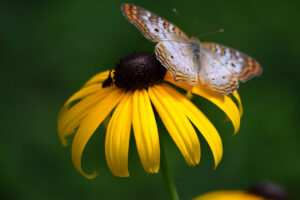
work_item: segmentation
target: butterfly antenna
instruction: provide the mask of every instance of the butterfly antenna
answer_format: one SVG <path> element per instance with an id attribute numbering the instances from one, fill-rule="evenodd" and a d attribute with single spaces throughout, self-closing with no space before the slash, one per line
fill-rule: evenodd
<path id="1" fill-rule="evenodd" d="M 197 36 L 200 38 L 206 36 L 215 34 L 224 32 L 224 29 L 220 28 L 222 29 L 217 30 L 219 31 L 210 32 L 199 35 Z"/>
<path id="2" fill-rule="evenodd" d="M 187 24 L 183 18 L 178 12 L 176 8 L 173 8 L 172 10 L 174 13 L 181 21 L 186 27 L 192 35 L 194 35 L 192 30 L 188 24 Z"/>

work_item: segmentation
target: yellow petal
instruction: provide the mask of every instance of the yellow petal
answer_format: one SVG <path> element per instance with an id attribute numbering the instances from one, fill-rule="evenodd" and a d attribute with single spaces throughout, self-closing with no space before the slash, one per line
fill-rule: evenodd
<path id="1" fill-rule="evenodd" d="M 145 170 L 149 173 L 157 173 L 159 169 L 160 163 L 160 153 L 159 138 L 158 133 L 157 126 L 149 97 L 147 92 L 144 88 L 143 90 L 138 90 L 134 92 L 133 97 L 133 115 L 132 117 L 134 133 L 138 151 L 140 159 Z"/>
<path id="2" fill-rule="evenodd" d="M 97 175 L 95 171 L 94 173 L 89 175 L 83 172 L 81 165 L 81 159 L 83 151 L 88 141 L 95 131 L 100 124 L 112 110 L 118 103 L 121 99 L 123 97 L 124 93 L 123 91 L 117 88 L 113 87 L 111 87 L 111 92 L 104 98 L 102 100 L 99 104 L 94 107 L 88 115 L 84 118 L 75 135 L 73 140 L 72 147 L 72 160 L 75 167 L 81 174 L 88 178 L 93 178 Z"/>
<path id="3" fill-rule="evenodd" d="M 67 140 L 64 138 L 66 137 L 73 134 L 74 130 L 79 126 L 82 121 L 83 118 L 89 113 L 91 109 L 97 105 L 101 100 L 109 94 L 112 90 L 111 88 L 98 88 L 98 92 L 85 98 L 73 106 L 69 109 L 67 109 L 62 113 L 60 115 L 57 122 L 58 124 L 58 134 L 61 141 L 64 146 L 67 145 Z"/>
<path id="4" fill-rule="evenodd" d="M 108 71 L 102 72 L 95 75 L 85 83 L 83 87 L 86 87 L 92 84 L 99 83 L 101 83 L 108 78 L 109 74 L 109 69 Z M 113 76 L 113 71 L 112 74 Z"/>
<path id="5" fill-rule="evenodd" d="M 60 115 L 61 115 L 67 110 L 69 105 L 74 101 L 85 97 L 93 93 L 98 91 L 101 87 L 102 89 L 102 82 L 108 77 L 109 73 L 109 71 L 105 71 L 97 74 L 94 76 L 88 81 L 85 84 L 81 89 L 70 97 L 66 102 L 62 108 L 59 113 L 58 118 L 59 120 Z"/>
<path id="6" fill-rule="evenodd" d="M 66 102 L 63 106 L 58 115 L 58 121 L 62 115 L 67 111 L 71 103 L 75 101 L 76 100 L 83 98 L 96 92 L 100 90 L 102 86 L 100 85 L 102 84 L 94 84 L 96 85 L 91 85 L 85 88 L 83 88 L 71 96 Z"/>
<path id="7" fill-rule="evenodd" d="M 193 199 L 194 200 L 264 200 L 264 198 L 250 194 L 244 191 L 235 190 L 229 191 L 231 190 L 225 191 L 227 190 L 222 191 L 222 190 L 220 191 L 216 191 L 207 193 L 203 195 L 201 195 Z"/>
<path id="8" fill-rule="evenodd" d="M 241 118 L 243 114 L 243 109 L 240 97 L 238 93 L 239 92 L 233 92 L 232 95 L 234 96 L 238 103 L 240 115 Z"/>
<path id="9" fill-rule="evenodd" d="M 187 118 L 182 112 L 178 106 L 175 99 L 170 95 L 160 86 L 153 86 L 148 89 L 149 94 L 150 98 L 153 103 L 163 122 L 168 131 L 188 164 L 189 165 L 193 166 L 199 163 L 200 159 L 200 145 L 198 137 L 193 127 Z"/>
<path id="10" fill-rule="evenodd" d="M 222 157 L 223 153 L 223 148 L 221 139 L 217 131 L 213 125 L 205 115 L 190 101 L 183 95 L 168 85 L 166 84 L 162 84 L 162 87 L 176 100 L 178 108 L 180 108 L 181 112 L 183 112 L 198 129 L 206 140 L 210 147 L 212 151 L 215 163 L 215 167 L 218 165 Z"/>
<path id="11" fill-rule="evenodd" d="M 132 114 L 132 92 L 127 92 L 124 97 L 120 102 L 115 110 L 111 119 L 108 126 L 107 131 L 105 143 L 105 149 L 106 159 L 108 166 L 110 170 L 115 176 L 124 177 L 129 176 L 128 167 L 128 157 L 130 134 Z"/>
<path id="12" fill-rule="evenodd" d="M 87 87 L 81 89 L 70 97 L 66 102 L 64 105 L 65 106 L 70 104 L 74 101 L 85 97 L 98 91 L 103 88 L 101 84 L 94 84 L 92 85 L 91 85 Z"/>
<path id="13" fill-rule="evenodd" d="M 220 108 L 228 117 L 231 121 L 234 127 L 234 134 L 236 134 L 239 129 L 240 125 L 240 116 L 239 111 L 237 107 L 230 97 L 213 92 L 213 91 L 199 83 L 197 86 L 193 87 L 189 86 L 187 83 L 182 81 L 178 82 L 175 81 L 170 73 L 167 73 L 164 79 L 165 80 L 185 90 L 190 91 L 193 93 L 203 97 L 210 101 Z"/>

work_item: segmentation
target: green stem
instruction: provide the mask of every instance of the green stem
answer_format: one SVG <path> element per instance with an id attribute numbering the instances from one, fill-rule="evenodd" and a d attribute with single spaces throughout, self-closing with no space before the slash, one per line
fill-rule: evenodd
<path id="1" fill-rule="evenodd" d="M 176 187 L 174 180 L 172 176 L 169 168 L 168 165 L 164 149 L 163 148 L 161 144 L 161 173 L 166 186 L 167 192 L 168 190 L 169 198 L 172 200 L 179 200 L 179 198 Z"/>

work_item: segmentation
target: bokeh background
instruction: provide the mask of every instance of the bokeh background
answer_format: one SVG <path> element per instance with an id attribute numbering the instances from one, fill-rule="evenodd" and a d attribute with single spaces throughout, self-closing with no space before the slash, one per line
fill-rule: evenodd
<path id="1" fill-rule="evenodd" d="M 69 96 L 77 90 L 94 74 L 109 69 L 121 58 L 135 51 L 144 51 L 153 52 L 154 44 L 144 38 L 121 14 L 120 5 L 123 1 L 94 0 L 88 1 L 67 0 L 39 1 L 1 1 L 0 6 L 1 93 L 0 108 L 1 112 L 0 169 L 0 199 L 62 199 L 166 199 L 167 197 L 162 179 L 159 174 L 147 174 L 142 168 L 136 151 L 135 142 L 131 141 L 129 169 L 131 174 L 130 178 L 119 178 L 112 175 L 105 162 L 104 151 L 105 132 L 101 127 L 90 141 L 84 154 L 83 167 L 88 173 L 95 169 L 99 172 L 99 176 L 92 180 L 87 180 L 76 171 L 71 162 L 70 147 L 63 148 L 58 139 L 56 128 L 56 117 L 60 108 Z M 217 170 L 213 170 L 213 159 L 209 149 L 201 136 L 202 156 L 200 164 L 195 167 L 188 167 L 172 140 L 164 131 L 160 123 L 161 136 L 167 152 L 167 157 L 182 199 L 189 199 L 205 192 L 221 189 L 246 189 L 251 185 L 262 180 L 271 180 L 281 184 L 288 190 L 291 199 L 299 199 L 300 159 L 299 107 L 300 37 L 299 25 L 300 17 L 300 2 L 291 0 L 279 1 L 242 1 L 232 0 L 222 1 L 176 0 L 170 1 L 147 0 L 142 1 L 129 1 L 156 13 L 174 23 L 191 35 L 183 23 L 172 12 L 172 8 L 176 8 L 193 31 L 197 35 L 224 28 L 224 33 L 208 36 L 200 40 L 218 42 L 243 51 L 254 57 L 262 64 L 264 71 L 262 76 L 240 86 L 239 92 L 242 98 L 245 113 L 242 119 L 240 132 L 235 136 L 231 136 L 232 130 L 231 124 L 224 121 L 224 116 L 220 110 L 199 97 L 193 100 L 217 126 L 223 140 L 224 154 L 222 161 Z"/>

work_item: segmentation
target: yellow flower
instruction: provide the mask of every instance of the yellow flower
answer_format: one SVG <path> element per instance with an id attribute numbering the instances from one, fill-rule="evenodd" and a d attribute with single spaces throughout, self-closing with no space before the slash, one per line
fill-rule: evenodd
<path id="1" fill-rule="evenodd" d="M 223 110 L 234 126 L 234 132 L 238 132 L 242 110 L 239 96 L 237 92 L 232 95 L 239 103 L 239 109 L 230 97 L 218 94 L 201 85 L 190 87 L 184 82 L 175 82 L 173 78 L 152 54 L 144 53 L 136 53 L 120 61 L 112 73 L 113 78 L 108 71 L 100 73 L 91 78 L 81 89 L 69 98 L 62 108 L 58 116 L 58 134 L 63 145 L 67 145 L 66 137 L 75 133 L 72 145 L 72 160 L 75 167 L 80 173 L 88 178 L 95 178 L 96 172 L 87 175 L 83 170 L 81 164 L 82 153 L 87 143 L 98 127 L 113 110 L 112 116 L 108 123 L 105 144 L 105 151 L 108 167 L 114 175 L 122 177 L 129 176 L 128 165 L 128 157 L 130 134 L 132 125 L 135 139 L 140 159 L 145 171 L 151 173 L 157 173 L 160 165 L 160 150 L 159 137 L 153 106 L 159 115 L 170 135 L 179 149 L 188 165 L 194 166 L 200 162 L 200 145 L 198 137 L 193 125 L 199 130 L 210 146 L 216 167 L 222 158 L 223 151 L 222 142 L 216 129 L 206 116 L 185 96 L 169 85 L 170 83 L 207 99 Z"/>
<path id="2" fill-rule="evenodd" d="M 238 190 L 222 190 L 210 192 L 199 196 L 193 199 L 196 200 L 285 200 L 289 197 L 288 196 L 287 192 L 284 187 L 276 183 L 268 181 L 264 181 L 256 184 L 250 187 L 249 187 L 248 191 Z"/>
<path id="3" fill-rule="evenodd" d="M 224 190 L 219 191 L 216 191 L 204 194 L 205 195 L 201 195 L 193 199 L 196 200 L 265 200 L 267 199 L 244 191 L 239 190 L 235 190 L 229 191 L 231 190 Z"/>

